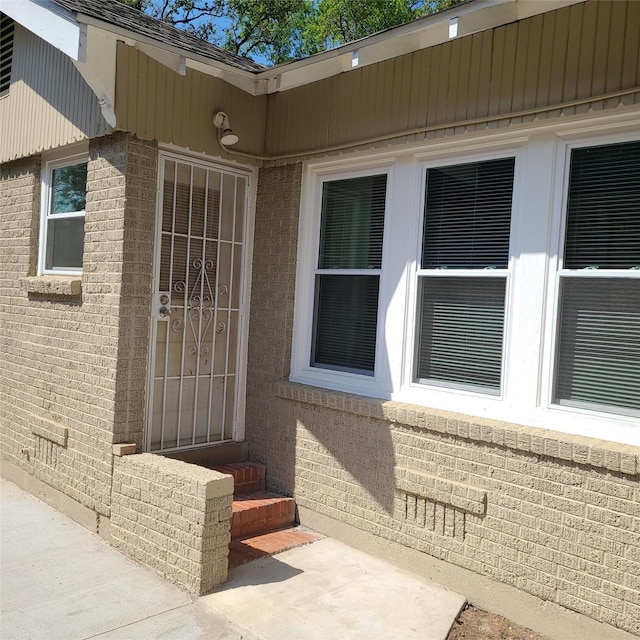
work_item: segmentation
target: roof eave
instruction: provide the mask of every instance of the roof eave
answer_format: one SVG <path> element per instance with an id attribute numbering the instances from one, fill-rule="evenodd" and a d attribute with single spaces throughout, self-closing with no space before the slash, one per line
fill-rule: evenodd
<path id="1" fill-rule="evenodd" d="M 287 90 L 356 69 L 529 17 L 575 4 L 586 0 L 475 0 L 407 24 L 396 27 L 312 56 L 259 71 L 246 70 L 144 35 L 82 13 L 68 11 L 48 0 L 22 0 L 3 4 L 3 11 L 30 30 L 71 57 L 78 66 L 86 62 L 87 32 L 96 30 L 109 35 L 114 44 L 120 39 L 182 75 L 190 68 L 218 78 L 252 95 L 263 95 Z M 458 22 L 454 35 L 450 30 L 454 17 Z M 100 99 L 108 101 L 109 95 Z"/>
<path id="2" fill-rule="evenodd" d="M 475 0 L 436 14 L 367 37 L 309 57 L 273 67 L 257 73 L 256 78 L 266 81 L 267 93 L 283 91 L 314 82 L 341 73 L 434 46 L 456 39 L 536 15 L 579 3 L 586 0 Z M 457 18 L 457 29 L 454 36 L 449 33 L 453 18 Z"/>
<path id="3" fill-rule="evenodd" d="M 76 19 L 75 14 L 47 0 L 22 0 L 20 1 L 10 1 L 2 3 L 2 11 L 16 22 L 48 43 L 75 61 L 82 61 L 86 39 L 86 29 Z"/>
<path id="4" fill-rule="evenodd" d="M 126 29 L 84 14 L 77 14 L 77 20 L 83 24 L 97 28 L 112 34 L 130 46 L 134 46 L 147 55 L 182 75 L 186 73 L 186 68 L 192 68 L 212 76 L 218 77 L 250 94 L 255 95 L 266 92 L 259 91 L 259 87 L 266 83 L 258 77 L 257 72 L 240 69 L 208 57 L 190 52 L 168 43 L 163 43 L 142 34 L 134 33 Z"/>

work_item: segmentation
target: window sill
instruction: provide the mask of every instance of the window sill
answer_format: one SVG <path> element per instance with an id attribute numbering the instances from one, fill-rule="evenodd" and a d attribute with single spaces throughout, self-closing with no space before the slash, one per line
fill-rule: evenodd
<path id="1" fill-rule="evenodd" d="M 640 448 L 633 445 L 627 445 L 578 435 L 559 433 L 544 429 L 454 413 L 401 402 L 340 392 L 283 380 L 276 383 L 274 389 L 275 395 L 283 399 L 304 403 L 415 428 L 461 438 L 475 442 L 500 446 L 523 452 L 633 475 L 640 471 Z"/>
<path id="2" fill-rule="evenodd" d="M 82 278 L 79 276 L 53 276 L 46 275 L 42 276 L 23 278 L 20 282 L 22 289 L 28 293 L 42 295 L 71 296 L 79 296 L 82 292 Z"/>

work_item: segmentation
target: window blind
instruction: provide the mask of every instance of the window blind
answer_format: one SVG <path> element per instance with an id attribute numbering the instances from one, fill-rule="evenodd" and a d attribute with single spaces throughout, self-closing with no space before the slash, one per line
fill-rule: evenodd
<path id="1" fill-rule="evenodd" d="M 602 269 L 626 269 L 640 266 L 640 141 L 576 149 L 572 150 L 568 200 L 564 260 L 564 267 L 568 269 L 579 269 L 591 267 Z"/>
<path id="2" fill-rule="evenodd" d="M 427 175 L 422 263 L 422 269 L 449 268 L 504 268 L 508 266 L 514 168 L 514 157 L 495 160 L 428 169 Z"/>
<path id="3" fill-rule="evenodd" d="M 481 387 L 496 392 L 500 389 L 503 343 L 506 278 L 421 277 L 419 307 L 417 373 L 418 380 L 437 380 Z"/>
<path id="4" fill-rule="evenodd" d="M 341 180 L 328 181 L 323 184 L 318 267 L 315 278 L 315 300 L 313 334 L 311 353 L 311 366 L 373 375 L 375 364 L 379 286 L 379 273 L 370 273 L 381 268 L 386 194 L 386 174 Z M 345 270 L 349 273 L 333 274 L 329 272 L 335 269 Z"/>
<path id="5" fill-rule="evenodd" d="M 318 274 L 316 278 L 316 317 L 312 355 L 312 365 L 351 371 L 370 373 L 374 372 L 379 288 L 379 277 L 375 276 Z"/>
<path id="6" fill-rule="evenodd" d="M 614 407 L 640 412 L 640 278 L 561 278 L 558 343 L 557 348 L 555 400 L 558 404 L 587 405 L 604 405 L 604 409 Z"/>
<path id="7" fill-rule="evenodd" d="M 381 268 L 386 190 L 386 175 L 378 175 L 324 183 L 321 220 L 320 247 L 318 265 L 319 269 L 377 269 Z"/>
<path id="8" fill-rule="evenodd" d="M 507 268 L 509 261 L 510 229 L 515 159 L 511 157 L 473 163 L 427 169 L 421 271 L 419 279 L 415 377 L 420 382 L 435 381 L 478 388 L 490 393 L 499 393 L 501 382 Z M 496 270 L 495 275 L 488 277 L 483 274 L 443 275 L 441 269 Z"/>
<path id="9" fill-rule="evenodd" d="M 553 394 L 555 403 L 635 415 L 640 411 L 640 273 L 636 271 L 640 264 L 640 140 L 585 148 L 574 149 L 571 154 L 563 266 L 560 275 L 555 372 Z M 585 277 L 571 272 L 585 269 L 598 269 L 598 277 Z M 615 272 L 607 274 L 612 269 L 629 270 L 629 277 L 619 277 Z"/>

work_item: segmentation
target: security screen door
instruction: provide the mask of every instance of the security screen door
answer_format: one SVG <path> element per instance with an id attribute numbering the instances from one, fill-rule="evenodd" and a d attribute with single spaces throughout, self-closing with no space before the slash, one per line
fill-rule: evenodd
<path id="1" fill-rule="evenodd" d="M 160 155 L 160 186 L 152 320 L 151 369 L 146 450 L 165 451 L 233 440 L 237 438 L 238 362 L 239 358 L 243 255 L 247 188 L 247 176 L 211 165 Z"/>

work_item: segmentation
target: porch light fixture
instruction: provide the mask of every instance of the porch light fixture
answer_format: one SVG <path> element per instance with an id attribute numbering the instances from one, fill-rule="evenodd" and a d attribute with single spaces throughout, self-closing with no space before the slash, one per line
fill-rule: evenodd
<path id="1" fill-rule="evenodd" d="M 225 112 L 219 111 L 214 116 L 213 122 L 218 131 L 218 136 L 220 143 L 224 146 L 228 146 L 236 144 L 238 141 L 238 136 L 232 131 L 228 116 Z"/>

